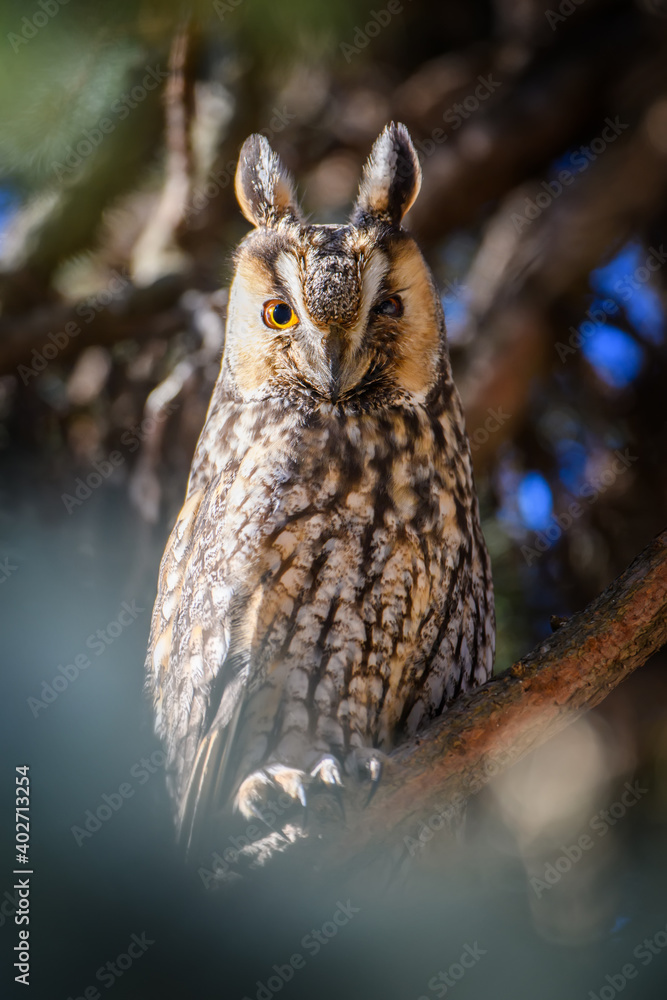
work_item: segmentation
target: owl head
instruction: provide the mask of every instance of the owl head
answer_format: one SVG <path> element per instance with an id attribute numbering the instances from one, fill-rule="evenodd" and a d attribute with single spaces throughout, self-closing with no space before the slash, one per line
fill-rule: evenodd
<path id="1" fill-rule="evenodd" d="M 242 402 L 283 397 L 320 408 L 335 407 L 350 412 L 395 404 L 424 402 L 443 376 L 446 354 L 442 308 L 429 271 L 413 238 L 402 227 L 402 219 L 419 193 L 421 172 L 416 152 L 405 126 L 391 123 L 378 138 L 364 167 L 358 196 L 348 225 L 310 225 L 304 220 L 296 198 L 293 181 L 263 135 L 251 135 L 242 146 L 236 176 L 236 194 L 244 215 L 255 227 L 239 246 L 229 305 L 223 376 L 229 390 Z"/>

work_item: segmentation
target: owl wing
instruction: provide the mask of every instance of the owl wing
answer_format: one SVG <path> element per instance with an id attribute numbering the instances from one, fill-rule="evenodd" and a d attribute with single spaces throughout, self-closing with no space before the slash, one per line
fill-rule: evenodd
<path id="1" fill-rule="evenodd" d="M 166 743 L 170 788 L 178 804 L 179 837 L 188 848 L 201 818 L 211 816 L 214 802 L 220 801 L 229 757 L 245 696 L 249 659 L 245 625 L 250 587 L 234 588 L 229 585 L 225 554 L 224 508 L 225 490 L 219 480 L 191 494 L 183 507 L 169 539 L 160 568 L 158 594 L 154 608 L 147 664 L 149 683 L 155 703 L 157 731 Z"/>
<path id="2" fill-rule="evenodd" d="M 218 711 L 212 724 L 201 740 L 180 806 L 178 822 L 178 836 L 187 853 L 191 852 L 196 836 L 215 814 L 216 803 L 224 801 L 225 779 L 227 775 L 229 758 L 244 702 L 245 678 L 236 677 L 225 689 L 224 712 Z"/>

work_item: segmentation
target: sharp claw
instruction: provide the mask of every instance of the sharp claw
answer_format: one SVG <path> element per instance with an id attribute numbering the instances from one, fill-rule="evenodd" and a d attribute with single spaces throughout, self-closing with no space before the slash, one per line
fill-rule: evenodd
<path id="1" fill-rule="evenodd" d="M 235 798 L 235 806 L 246 819 L 250 820 L 253 816 L 263 820 L 259 804 L 261 802 L 266 789 L 271 783 L 269 776 L 263 771 L 257 771 L 250 775 L 243 782 L 239 788 Z"/>
<path id="2" fill-rule="evenodd" d="M 305 810 L 307 806 L 306 788 L 303 780 L 308 777 L 304 772 L 278 764 L 274 764 L 252 774 L 242 783 L 236 796 L 235 803 L 240 812 L 249 820 L 253 815 L 272 829 L 273 827 L 267 822 L 262 813 L 261 803 L 266 799 L 271 788 L 281 790 L 293 799 L 298 801 Z"/>
<path id="3" fill-rule="evenodd" d="M 367 767 L 370 777 L 371 783 L 371 787 L 367 798 L 364 807 L 365 808 L 369 805 L 380 783 L 383 768 L 382 761 L 376 757 L 372 757 L 367 763 Z"/>
<path id="4" fill-rule="evenodd" d="M 333 756 L 327 755 L 321 759 L 311 772 L 312 777 L 318 779 L 324 784 L 332 788 L 344 786 L 341 778 L 339 764 Z"/>
<path id="5" fill-rule="evenodd" d="M 306 792 L 304 781 L 307 776 L 302 771 L 279 764 L 275 764 L 266 768 L 266 772 L 275 784 L 282 788 L 284 792 L 294 799 L 298 800 L 305 809 L 307 805 Z"/>
<path id="6" fill-rule="evenodd" d="M 339 762 L 331 755 L 324 755 L 311 772 L 311 777 L 322 784 L 326 789 L 330 793 L 334 796 L 340 809 L 343 820 L 346 816 L 342 792 L 344 786 L 341 776 Z"/>
<path id="7" fill-rule="evenodd" d="M 306 791 L 303 783 L 299 782 L 296 787 L 297 796 L 303 807 L 307 810 L 307 802 Z"/>
<path id="8" fill-rule="evenodd" d="M 384 766 L 385 756 L 382 751 L 369 747 L 355 747 L 348 756 L 345 763 L 346 769 L 350 774 L 356 774 L 359 780 L 369 779 L 371 786 L 363 808 L 367 807 L 373 799 L 382 776 Z"/>
<path id="9" fill-rule="evenodd" d="M 263 814 L 263 803 L 271 788 L 279 788 L 302 806 L 304 811 L 303 825 L 307 825 L 308 813 L 309 784 L 317 783 L 336 798 L 343 820 L 346 816 L 343 795 L 344 786 L 339 763 L 333 755 L 327 753 L 318 762 L 309 774 L 294 768 L 279 764 L 271 764 L 251 774 L 241 785 L 236 797 L 236 806 L 248 820 L 253 816 L 271 828 Z M 374 759 L 366 764 L 366 769 L 375 785 L 379 780 L 381 766 L 379 762 Z"/>
<path id="10" fill-rule="evenodd" d="M 253 814 L 256 818 L 270 829 L 273 829 L 273 826 L 267 820 L 263 814 L 261 809 L 256 803 L 252 802 L 248 802 L 247 807 L 248 811 Z"/>

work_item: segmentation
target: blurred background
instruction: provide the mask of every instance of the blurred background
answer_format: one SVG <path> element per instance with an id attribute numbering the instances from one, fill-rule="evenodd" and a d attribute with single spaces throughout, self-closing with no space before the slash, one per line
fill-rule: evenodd
<path id="1" fill-rule="evenodd" d="M 498 618 L 497 670 L 503 670 L 549 632 L 549 617 L 581 610 L 664 527 L 667 492 L 665 395 L 667 252 L 667 3 L 663 0 L 475 0 L 308 3 L 303 0 L 216 0 L 212 3 L 5 0 L 0 15 L 0 594 L 3 620 L 2 726 L 3 828 L 0 915 L 3 987 L 14 979 L 13 767 L 29 764 L 33 790 L 32 995 L 76 998 L 113 988 L 117 997 L 389 997 L 554 997 L 664 997 L 666 954 L 667 702 L 664 656 L 654 658 L 593 713 L 479 793 L 457 842 L 431 830 L 411 852 L 408 880 L 276 884 L 267 879 L 222 893 L 207 888 L 207 874 L 185 871 L 174 852 L 159 750 L 142 690 L 143 661 L 159 560 L 184 492 L 189 464 L 220 362 L 232 250 L 247 228 L 234 200 L 233 178 L 239 146 L 250 132 L 263 131 L 295 176 L 305 209 L 317 223 L 346 219 L 370 145 L 389 119 L 405 121 L 420 151 L 423 190 L 408 218 L 441 287 L 455 374 L 465 405 L 487 542 L 492 555 Z M 137 958 L 104 971 L 143 932 L 151 942 Z M 349 896 L 356 911 L 343 926 L 332 920 Z M 288 976 L 290 957 L 298 952 L 306 963 Z M 309 933 L 325 927 L 317 952 Z"/>

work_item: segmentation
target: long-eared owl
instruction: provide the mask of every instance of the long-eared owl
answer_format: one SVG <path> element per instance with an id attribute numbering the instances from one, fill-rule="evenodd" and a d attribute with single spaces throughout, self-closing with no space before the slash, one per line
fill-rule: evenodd
<path id="1" fill-rule="evenodd" d="M 377 777 L 380 757 L 440 713 L 460 694 L 490 677 L 494 645 L 493 593 L 488 554 L 482 536 L 461 403 L 451 377 L 442 307 L 433 279 L 415 242 L 401 224 L 422 183 L 420 166 L 406 127 L 390 124 L 378 138 L 365 167 L 349 225 L 312 225 L 303 221 L 291 179 L 263 136 L 252 135 L 241 149 L 235 188 L 242 212 L 254 227 L 238 247 L 229 301 L 223 361 L 191 468 L 186 500 L 168 542 L 161 565 L 147 663 L 157 729 L 167 751 L 168 780 L 182 836 L 188 843 L 198 825 L 219 813 L 257 814 L 268 789 L 305 803 L 312 786 L 344 786 L 351 759 Z"/>

